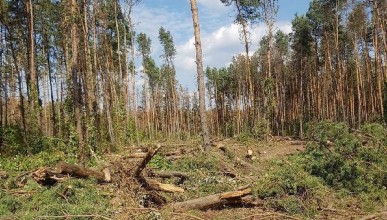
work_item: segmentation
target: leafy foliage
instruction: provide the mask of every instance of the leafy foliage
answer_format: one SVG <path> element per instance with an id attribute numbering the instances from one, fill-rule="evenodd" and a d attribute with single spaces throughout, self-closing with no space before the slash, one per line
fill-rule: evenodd
<path id="1" fill-rule="evenodd" d="M 375 124 L 371 124 L 362 126 L 361 131 L 356 134 L 348 129 L 348 126 L 343 123 L 322 122 L 316 124 L 308 129 L 308 135 L 316 139 L 317 143 L 309 143 L 307 148 L 303 155 L 306 159 L 305 170 L 311 174 L 322 178 L 326 184 L 336 189 L 344 189 L 356 194 L 373 199 L 376 204 L 387 204 L 387 173 L 384 171 L 387 170 L 386 138 L 387 132 L 383 126 Z M 329 146 L 329 141 L 333 142 Z"/>
<path id="2" fill-rule="evenodd" d="M 300 161 L 295 161 L 290 164 L 286 164 L 282 161 L 279 162 L 272 164 L 272 169 L 262 178 L 257 181 L 254 187 L 254 194 L 260 198 L 265 199 L 269 201 L 269 206 L 278 210 L 285 211 L 294 214 L 300 214 L 302 213 L 311 216 L 315 214 L 321 202 L 321 200 L 329 189 L 324 186 L 320 179 L 312 176 L 303 169 L 301 165 L 296 163 Z"/>

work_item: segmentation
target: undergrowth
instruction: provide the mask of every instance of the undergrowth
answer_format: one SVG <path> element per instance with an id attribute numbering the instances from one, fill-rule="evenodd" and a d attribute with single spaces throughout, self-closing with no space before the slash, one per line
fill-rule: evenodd
<path id="1" fill-rule="evenodd" d="M 29 179 L 22 189 L 18 189 L 18 191 L 24 190 L 25 194 L 18 194 L 17 191 L 13 191 L 10 189 L 6 191 L 0 191 L 0 216 L 9 217 L 13 219 L 38 219 L 44 216 L 63 216 L 67 214 L 70 215 L 109 215 L 109 199 L 104 196 L 99 194 L 95 181 L 82 179 L 72 179 L 48 188 L 41 186 L 34 181 Z M 64 188 L 69 186 L 73 187 L 68 192 L 65 197 L 61 196 L 65 189 Z"/>
<path id="2" fill-rule="evenodd" d="M 62 151 L 44 151 L 30 156 L 17 155 L 11 158 L 0 158 L 0 170 L 6 171 L 9 177 L 6 179 L 0 179 L 0 216 L 12 219 L 39 219 L 43 216 L 85 215 L 109 215 L 109 198 L 100 194 L 97 182 L 91 179 L 70 179 L 50 187 L 41 186 L 32 179 L 28 177 L 28 173 L 40 167 L 54 167 L 58 161 L 63 160 L 70 163 L 75 163 L 77 157 L 70 152 L 66 153 Z M 65 197 L 61 196 L 67 186 L 72 186 Z M 91 160 L 86 165 L 91 166 L 95 161 Z"/>
<path id="3" fill-rule="evenodd" d="M 378 124 L 368 124 L 361 127 L 360 130 L 350 130 L 346 124 L 342 123 L 335 123 L 326 122 L 318 124 L 309 134 L 315 136 L 316 142 L 309 143 L 306 150 L 302 155 L 306 159 L 304 167 L 306 171 L 315 176 L 322 178 L 325 184 L 337 190 L 346 190 L 355 196 L 358 196 L 362 200 L 361 204 L 363 209 L 368 210 L 372 210 L 378 207 L 387 205 L 387 133 L 386 128 Z M 333 144 L 327 144 L 329 139 Z"/>
<path id="4" fill-rule="evenodd" d="M 307 135 L 310 140 L 305 151 L 287 158 L 283 161 L 272 161 L 265 175 L 257 180 L 254 187 L 254 194 L 265 201 L 265 206 L 292 214 L 298 214 L 308 217 L 312 217 L 316 215 L 319 209 L 329 206 L 334 206 L 345 209 L 352 205 L 364 211 L 372 211 L 387 205 L 387 132 L 385 127 L 379 124 L 371 124 L 363 125 L 359 130 L 352 130 L 344 123 L 321 122 L 308 125 Z"/>
<path id="5" fill-rule="evenodd" d="M 315 215 L 320 207 L 324 205 L 322 199 L 328 193 L 329 189 L 325 186 L 324 186 L 319 178 L 309 175 L 296 161 L 292 162 L 286 161 L 271 162 L 271 168 L 263 178 L 258 179 L 253 188 L 254 195 L 265 201 L 267 206 L 276 210 L 290 213 L 291 214 L 302 214 L 311 217 Z"/>

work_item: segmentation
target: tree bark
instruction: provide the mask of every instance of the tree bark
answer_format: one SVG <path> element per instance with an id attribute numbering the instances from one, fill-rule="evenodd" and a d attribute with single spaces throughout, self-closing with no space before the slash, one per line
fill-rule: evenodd
<path id="1" fill-rule="evenodd" d="M 204 149 L 209 150 L 210 148 L 208 129 L 207 125 L 205 97 L 204 75 L 203 68 L 202 53 L 200 33 L 200 29 L 199 22 L 197 5 L 196 0 L 190 0 L 192 15 L 194 31 L 195 39 L 196 57 L 197 71 L 197 75 L 199 95 L 199 107 L 202 135 L 203 145 Z"/>
<path id="2" fill-rule="evenodd" d="M 75 112 L 76 128 L 78 135 L 78 157 L 80 161 L 83 161 L 85 156 L 82 123 L 82 109 L 81 91 L 79 83 L 78 72 L 79 71 L 78 64 L 78 36 L 76 16 L 78 16 L 76 11 L 77 5 L 77 0 L 72 0 L 71 3 L 72 24 L 71 31 L 72 55 L 72 61 L 71 74 L 73 90 L 73 100 L 75 108 Z"/>
<path id="3" fill-rule="evenodd" d="M 251 203 L 253 199 L 249 196 L 251 194 L 251 190 L 252 189 L 248 188 L 247 189 L 229 192 L 216 194 L 203 197 L 195 199 L 182 202 L 175 203 L 171 206 L 175 209 L 189 210 L 192 209 L 206 210 L 208 209 L 215 208 L 227 205 L 243 204 L 247 204 Z"/>

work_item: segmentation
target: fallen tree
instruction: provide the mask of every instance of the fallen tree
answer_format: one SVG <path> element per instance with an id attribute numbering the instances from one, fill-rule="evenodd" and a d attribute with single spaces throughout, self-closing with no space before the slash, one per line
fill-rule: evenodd
<path id="1" fill-rule="evenodd" d="M 175 209 L 189 210 L 192 209 L 206 210 L 208 209 L 220 207 L 228 205 L 254 205 L 254 206 L 259 204 L 257 200 L 251 196 L 251 188 L 247 188 L 245 189 L 222 193 L 220 193 L 199 198 L 182 202 L 175 203 L 171 206 Z"/>
<path id="2" fill-rule="evenodd" d="M 55 168 L 40 168 L 31 173 L 32 178 L 40 184 L 45 185 L 52 185 L 60 181 L 69 176 L 73 177 L 82 178 L 87 178 L 91 177 L 94 178 L 100 182 L 111 182 L 110 169 L 106 168 L 101 171 L 99 171 L 84 167 L 77 165 L 69 164 L 65 162 L 59 161 Z"/>
<path id="3" fill-rule="evenodd" d="M 155 149 L 148 150 L 148 152 L 136 169 L 134 173 L 134 177 L 137 178 L 139 178 L 142 172 L 153 157 L 160 149 L 161 147 L 160 143 Z"/>
<path id="4" fill-rule="evenodd" d="M 136 169 L 134 173 L 134 176 L 141 185 L 150 190 L 162 191 L 169 192 L 180 192 L 181 194 L 185 190 L 179 187 L 178 187 L 171 184 L 165 184 L 158 182 L 158 181 L 146 178 L 141 172 L 145 169 L 147 165 L 160 149 L 162 145 L 158 144 L 155 149 L 148 150 L 148 152 Z"/>

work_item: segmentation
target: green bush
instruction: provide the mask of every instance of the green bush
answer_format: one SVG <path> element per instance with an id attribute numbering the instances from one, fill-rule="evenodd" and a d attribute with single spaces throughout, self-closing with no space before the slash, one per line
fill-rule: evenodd
<path id="1" fill-rule="evenodd" d="M 327 188 L 324 186 L 319 178 L 312 176 L 308 173 L 297 162 L 295 163 L 287 164 L 281 163 L 272 165 L 273 169 L 262 178 L 258 180 L 253 188 L 255 196 L 268 201 L 268 205 L 272 208 L 294 214 L 303 214 L 308 216 L 312 216 L 316 213 L 318 208 L 321 204 L 320 198 L 324 198 L 327 192 Z"/>
<path id="2" fill-rule="evenodd" d="M 2 157 L 21 153 L 21 154 L 25 154 L 27 153 L 27 149 L 23 147 L 23 134 L 21 128 L 16 125 L 11 125 L 7 127 L 2 127 L 0 128 L 1 136 L 3 137 L 4 147 L 0 149 L 0 154 Z"/>
<path id="3" fill-rule="evenodd" d="M 337 123 L 323 122 L 310 127 L 307 133 L 311 137 L 318 142 L 309 143 L 306 150 L 303 154 L 304 158 L 308 158 L 305 162 L 305 170 L 312 175 L 322 178 L 326 184 L 338 190 L 344 189 L 357 195 L 361 195 L 364 201 L 368 201 L 372 198 L 379 198 L 374 200 L 374 205 L 385 205 L 387 202 L 386 192 L 387 184 L 387 159 L 385 139 L 387 135 L 383 126 L 375 124 L 366 125 L 362 126 L 360 133 L 351 132 L 344 123 Z M 327 145 L 327 140 L 331 140 L 332 144 Z M 364 142 L 366 138 L 369 142 Z M 364 199 L 367 195 L 369 199 Z"/>
<path id="4" fill-rule="evenodd" d="M 270 136 L 271 131 L 270 126 L 270 121 L 265 119 L 259 119 L 261 120 L 257 120 L 252 130 L 253 137 L 258 140 L 264 140 L 269 134 Z"/>

